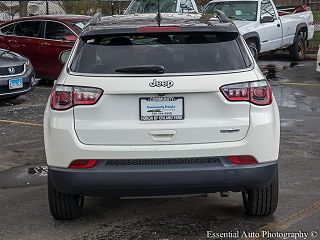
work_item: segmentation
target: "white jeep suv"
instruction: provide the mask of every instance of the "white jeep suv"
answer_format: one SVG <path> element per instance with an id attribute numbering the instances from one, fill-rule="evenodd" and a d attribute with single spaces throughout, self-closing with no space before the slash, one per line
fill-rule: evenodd
<path id="1" fill-rule="evenodd" d="M 154 15 L 141 15 L 136 19 L 130 15 L 105 17 L 99 21 L 95 19 L 82 32 L 62 72 L 53 89 L 45 111 L 44 124 L 45 147 L 48 167 L 48 190 L 50 211 L 55 219 L 73 219 L 80 216 L 85 195 L 103 195 L 119 197 L 157 195 L 198 194 L 230 191 L 242 192 L 245 212 L 250 215 L 270 215 L 276 210 L 278 198 L 278 157 L 280 129 L 278 108 L 269 84 L 257 65 L 236 26 L 219 13 L 211 17 L 189 18 L 179 15 L 155 20 Z"/>

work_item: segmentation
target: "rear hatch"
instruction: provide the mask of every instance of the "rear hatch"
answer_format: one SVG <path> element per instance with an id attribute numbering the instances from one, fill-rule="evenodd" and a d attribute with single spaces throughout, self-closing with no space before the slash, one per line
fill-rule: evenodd
<path id="1" fill-rule="evenodd" d="M 74 60 L 70 67 L 74 73 L 68 76 L 65 85 L 89 86 L 103 89 L 103 95 L 94 106 L 74 106 L 75 131 L 80 141 L 85 144 L 96 145 L 144 145 L 167 144 L 190 144 L 238 141 L 245 137 L 249 127 L 249 120 L 250 104 L 246 102 L 233 103 L 226 100 L 219 88 L 223 85 L 231 83 L 257 80 L 254 72 L 247 69 L 248 65 L 239 46 L 239 35 L 224 33 L 162 33 L 131 34 L 112 36 L 87 36 L 82 39 L 76 52 Z"/>

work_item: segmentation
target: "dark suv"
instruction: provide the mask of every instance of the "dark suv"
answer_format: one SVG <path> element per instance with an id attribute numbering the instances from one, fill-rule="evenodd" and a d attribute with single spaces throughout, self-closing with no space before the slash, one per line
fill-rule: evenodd
<path id="1" fill-rule="evenodd" d="M 9 50 L 0 49 L 0 98 L 7 98 L 5 99 L 11 98 L 15 98 L 32 90 L 35 86 L 35 75 L 32 64 L 31 64 L 30 60 L 16 53 L 8 51 Z"/>

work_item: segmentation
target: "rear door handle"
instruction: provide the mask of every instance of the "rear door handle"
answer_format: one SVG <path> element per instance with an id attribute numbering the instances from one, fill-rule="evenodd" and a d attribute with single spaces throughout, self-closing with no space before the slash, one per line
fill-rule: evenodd
<path id="1" fill-rule="evenodd" d="M 149 133 L 151 137 L 152 140 L 158 142 L 167 142 L 171 141 L 175 138 L 176 134 L 176 131 L 174 130 L 150 130 Z"/>
<path id="2" fill-rule="evenodd" d="M 281 25 L 279 24 L 277 24 L 277 27 L 281 27 Z"/>

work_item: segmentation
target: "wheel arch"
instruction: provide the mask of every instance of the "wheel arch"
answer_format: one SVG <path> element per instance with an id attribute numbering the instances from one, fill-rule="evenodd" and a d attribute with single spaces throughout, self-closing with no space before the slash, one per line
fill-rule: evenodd
<path id="1" fill-rule="evenodd" d="M 5 49 L 11 51 L 11 49 L 9 45 L 5 43 L 0 41 L 0 48 Z"/>
<path id="2" fill-rule="evenodd" d="M 256 42 L 258 49 L 258 53 L 260 53 L 261 47 L 260 41 L 260 37 L 258 33 L 256 32 L 251 32 L 244 34 L 243 37 L 244 38 L 246 42 L 250 40 L 254 40 Z"/>
<path id="3" fill-rule="evenodd" d="M 305 34 L 305 40 L 309 39 L 308 38 L 308 27 L 307 23 L 303 22 L 305 23 L 301 23 L 297 25 L 296 30 L 294 41 L 296 41 L 296 40 L 301 32 Z"/>

